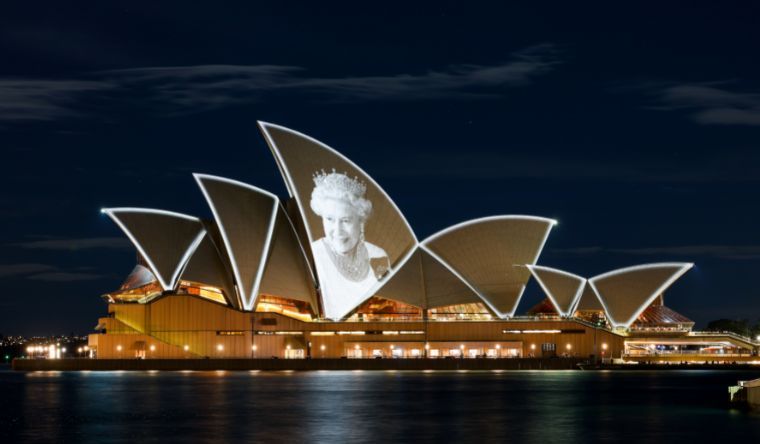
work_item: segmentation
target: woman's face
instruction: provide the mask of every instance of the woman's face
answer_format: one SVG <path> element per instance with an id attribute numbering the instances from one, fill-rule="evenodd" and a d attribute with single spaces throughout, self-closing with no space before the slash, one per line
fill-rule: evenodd
<path id="1" fill-rule="evenodd" d="M 359 241 L 363 223 L 352 206 L 343 200 L 327 199 L 322 206 L 322 218 L 325 237 L 329 245 L 335 253 L 341 254 L 345 254 L 353 250 Z"/>

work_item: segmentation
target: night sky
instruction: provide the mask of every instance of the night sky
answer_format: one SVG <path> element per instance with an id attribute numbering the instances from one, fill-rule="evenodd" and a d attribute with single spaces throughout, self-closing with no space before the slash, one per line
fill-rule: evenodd
<path id="1" fill-rule="evenodd" d="M 507 7 L 469 2 L 434 2 L 416 7 L 386 2 L 358 2 L 332 7 L 325 2 L 276 8 L 280 1 L 236 7 L 196 2 L 49 2 L 6 2 L 0 15 L 0 146 L 4 157 L 0 199 L 0 334 L 89 333 L 107 309 L 99 295 L 117 288 L 135 264 L 135 252 L 116 225 L 98 211 L 102 207 L 129 206 L 158 208 L 211 217 L 191 172 L 201 172 L 239 179 L 286 197 L 286 189 L 255 121 L 262 120 L 294 128 L 336 148 L 367 171 L 400 206 L 420 240 L 448 226 L 472 218 L 500 214 L 528 214 L 559 219 L 538 262 L 589 277 L 623 266 L 662 261 L 690 261 L 697 265 L 668 291 L 665 304 L 703 325 L 719 317 L 760 319 L 758 202 L 760 198 L 760 9 L 751 3 L 607 2 L 581 9 L 572 1 Z M 532 280 L 517 312 L 524 312 L 544 296 Z"/>

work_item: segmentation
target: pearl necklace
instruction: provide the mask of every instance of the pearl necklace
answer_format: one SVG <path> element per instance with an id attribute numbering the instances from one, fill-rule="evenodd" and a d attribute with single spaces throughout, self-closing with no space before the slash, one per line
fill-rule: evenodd
<path id="1" fill-rule="evenodd" d="M 353 282 L 360 282 L 366 277 L 370 267 L 368 251 L 363 241 L 356 246 L 353 254 L 341 255 L 334 252 L 329 244 L 323 240 L 328 256 L 333 264 L 342 276 L 346 279 Z"/>

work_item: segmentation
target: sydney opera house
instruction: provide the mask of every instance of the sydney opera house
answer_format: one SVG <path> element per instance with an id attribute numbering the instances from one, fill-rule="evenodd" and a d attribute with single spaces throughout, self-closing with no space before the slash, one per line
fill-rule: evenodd
<path id="1" fill-rule="evenodd" d="M 357 165 L 330 147 L 302 133 L 260 121 L 260 127 L 290 194 L 284 199 L 248 183 L 205 174 L 194 174 L 201 195 L 208 205 L 208 214 L 189 215 L 147 208 L 111 208 L 103 209 L 135 246 L 138 262 L 121 287 L 104 295 L 109 310 L 88 340 L 93 357 L 102 358 L 422 358 L 502 358 L 572 356 L 579 357 L 682 360 L 704 355 L 733 360 L 756 353 L 756 344 L 741 336 L 692 332 L 694 322 L 664 305 L 664 292 L 693 266 L 689 263 L 654 263 L 623 268 L 587 278 L 547 266 L 539 258 L 556 221 L 542 217 L 519 215 L 494 216 L 462 222 L 421 240 L 385 191 Z M 521 305 L 524 290 L 531 278 L 545 294 L 545 300 L 532 308 Z"/>

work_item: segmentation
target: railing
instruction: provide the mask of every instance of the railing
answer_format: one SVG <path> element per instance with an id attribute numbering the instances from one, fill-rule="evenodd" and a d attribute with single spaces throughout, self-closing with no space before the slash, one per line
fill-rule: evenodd
<path id="1" fill-rule="evenodd" d="M 630 356 L 651 356 L 674 355 L 690 355 L 713 356 L 738 356 L 751 355 L 751 352 L 743 353 L 710 353 L 704 352 L 697 350 L 661 351 L 654 352 L 641 350 L 642 351 L 633 351 L 629 350 L 624 354 Z"/>
<path id="2" fill-rule="evenodd" d="M 760 345 L 760 341 L 755 341 L 751 338 L 734 333 L 736 332 L 724 331 L 719 332 L 713 331 L 693 331 L 689 333 L 689 336 L 726 336 L 738 340 L 751 344 L 756 345 Z"/>

